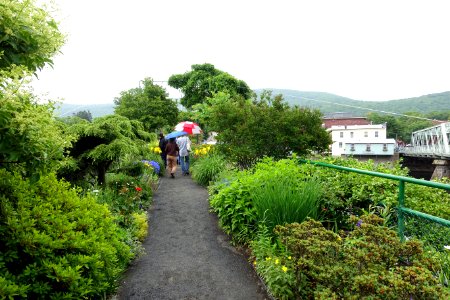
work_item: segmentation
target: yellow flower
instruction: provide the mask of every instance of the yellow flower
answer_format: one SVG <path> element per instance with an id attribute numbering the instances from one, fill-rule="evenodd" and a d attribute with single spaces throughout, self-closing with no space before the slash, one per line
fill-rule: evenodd
<path id="1" fill-rule="evenodd" d="M 253 263 L 254 266 L 256 266 L 257 262 L 256 263 L 256 259 Z"/>
<path id="2" fill-rule="evenodd" d="M 339 235 L 337 238 L 338 241 L 341 241 L 342 239 Z"/>
<path id="3" fill-rule="evenodd" d="M 270 261 L 271 259 L 271 257 L 266 257 L 266 261 Z"/>
<path id="4" fill-rule="evenodd" d="M 278 264 L 279 263 L 279 259 L 278 258 L 275 260 L 275 264 Z"/>
<path id="5" fill-rule="evenodd" d="M 288 259 L 291 260 L 293 258 L 290 256 L 288 256 Z"/>
<path id="6" fill-rule="evenodd" d="M 286 273 L 288 269 L 287 267 L 283 265 L 282 268 L 283 272 L 285 272 Z"/>

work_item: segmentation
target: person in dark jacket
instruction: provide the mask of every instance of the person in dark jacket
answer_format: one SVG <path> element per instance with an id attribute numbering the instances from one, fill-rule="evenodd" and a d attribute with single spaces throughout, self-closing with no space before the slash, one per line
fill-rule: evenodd
<path id="1" fill-rule="evenodd" d="M 161 132 L 159 135 L 160 139 L 159 140 L 159 147 L 161 151 L 161 153 L 160 155 L 162 160 L 163 160 L 165 170 L 167 167 L 167 156 L 166 149 L 167 141 L 165 138 L 163 133 Z"/>
<path id="2" fill-rule="evenodd" d="M 174 174 L 175 174 L 177 167 L 177 160 L 179 152 L 179 148 L 176 142 L 175 143 L 175 138 L 170 138 L 168 143 L 167 144 L 165 149 L 167 156 L 168 170 L 170 171 L 171 177 L 171 178 L 175 178 Z"/>

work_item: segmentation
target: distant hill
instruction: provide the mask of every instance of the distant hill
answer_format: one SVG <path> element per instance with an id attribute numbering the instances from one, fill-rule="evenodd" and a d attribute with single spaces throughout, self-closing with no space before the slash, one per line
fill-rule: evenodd
<path id="1" fill-rule="evenodd" d="M 291 105 L 298 105 L 303 107 L 307 107 L 320 110 L 324 114 L 335 112 L 350 112 L 354 114 L 365 115 L 372 110 L 398 113 L 413 112 L 427 113 L 435 111 L 445 111 L 450 110 L 450 92 L 446 92 L 427 95 L 411 98 L 397 100 L 383 101 L 364 101 L 356 100 L 328 93 L 318 92 L 306 92 L 293 90 L 275 89 L 267 89 L 272 91 L 273 95 L 282 94 L 285 100 Z M 258 95 L 263 90 L 255 90 Z"/>
<path id="2" fill-rule="evenodd" d="M 296 105 L 320 110 L 323 114 L 327 114 L 335 112 L 348 112 L 354 115 L 365 115 L 372 111 L 383 111 L 396 113 L 415 112 L 419 112 L 424 114 L 437 111 L 446 111 L 450 110 L 450 91 L 446 92 L 426 95 L 418 97 L 397 100 L 383 101 L 366 101 L 356 100 L 328 93 L 320 92 L 310 92 L 280 89 L 266 89 L 272 91 L 273 95 L 282 94 L 285 100 L 291 105 Z M 63 103 L 56 112 L 58 116 L 70 116 L 79 111 L 89 110 L 94 118 L 114 113 L 114 104 L 80 105 Z M 259 95 L 263 90 L 262 88 L 254 91 Z"/>
<path id="3" fill-rule="evenodd" d="M 56 110 L 56 115 L 59 117 L 64 117 L 71 116 L 76 113 L 80 111 L 90 111 L 93 118 L 99 117 L 115 113 L 114 112 L 114 103 L 108 104 L 100 104 L 84 105 L 70 104 L 62 103 Z"/>

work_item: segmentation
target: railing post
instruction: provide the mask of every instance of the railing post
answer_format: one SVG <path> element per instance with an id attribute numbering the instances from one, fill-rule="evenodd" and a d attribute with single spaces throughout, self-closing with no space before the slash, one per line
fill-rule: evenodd
<path id="1" fill-rule="evenodd" d="M 399 187 L 398 202 L 399 202 L 398 209 L 398 233 L 400 237 L 400 240 L 403 242 L 405 238 L 404 235 L 404 228 L 405 230 L 404 221 L 404 216 L 403 211 L 405 195 L 405 183 L 403 180 L 399 180 Z"/>

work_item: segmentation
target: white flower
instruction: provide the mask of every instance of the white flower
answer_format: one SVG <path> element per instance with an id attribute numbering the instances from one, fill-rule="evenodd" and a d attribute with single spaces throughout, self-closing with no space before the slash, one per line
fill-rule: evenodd
<path id="1" fill-rule="evenodd" d="M 99 190 L 94 190 L 91 192 L 95 193 L 99 193 Z"/>
<path id="2" fill-rule="evenodd" d="M 450 245 L 446 245 L 445 247 L 444 245 L 444 249 L 449 250 L 450 252 Z"/>

